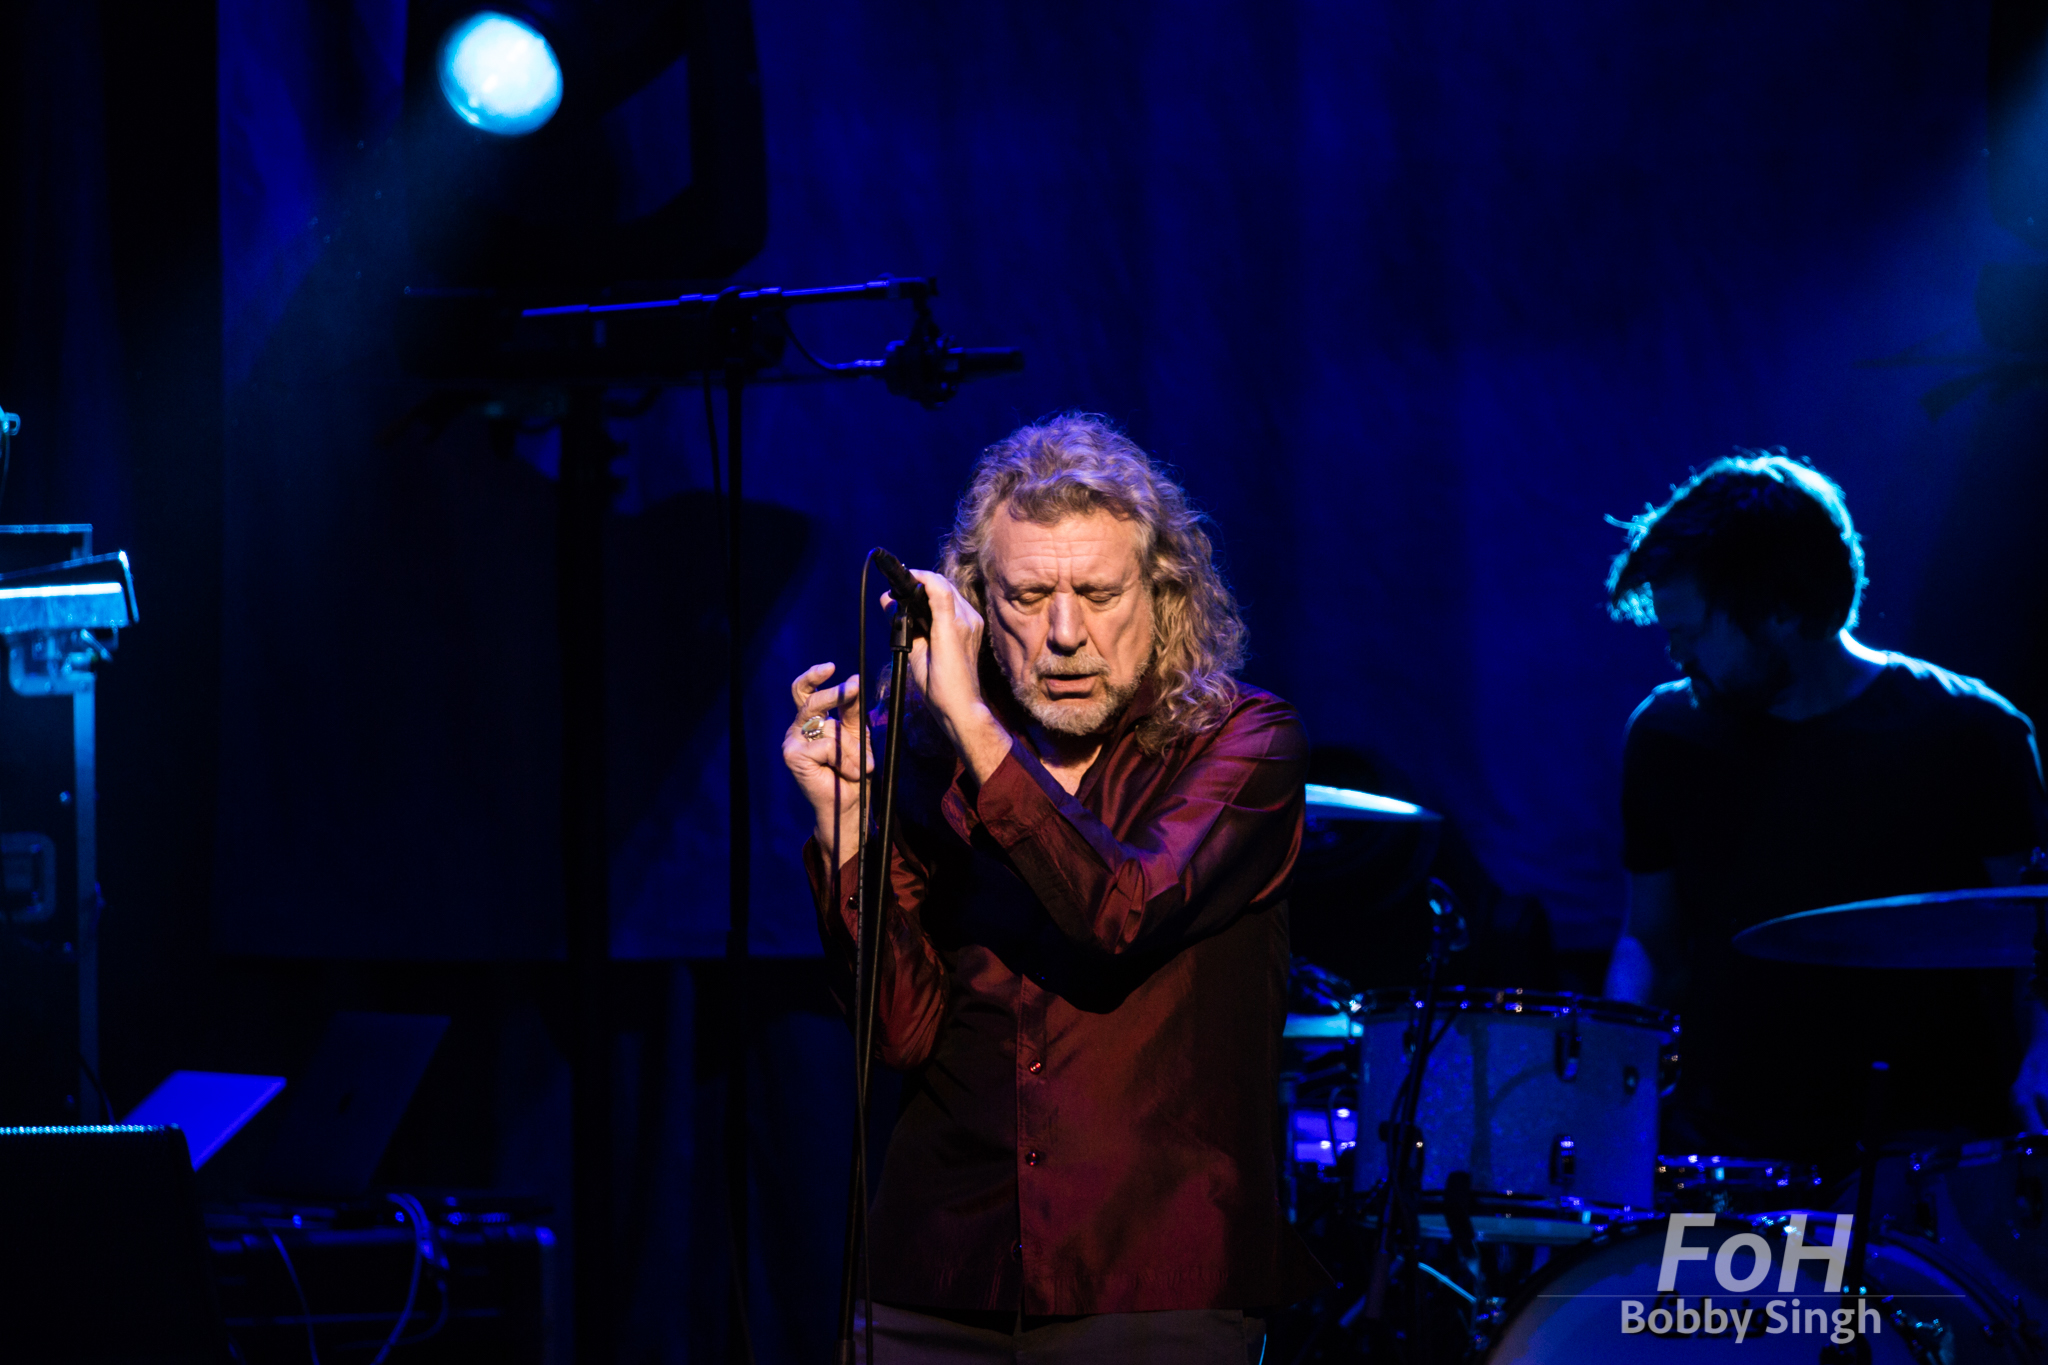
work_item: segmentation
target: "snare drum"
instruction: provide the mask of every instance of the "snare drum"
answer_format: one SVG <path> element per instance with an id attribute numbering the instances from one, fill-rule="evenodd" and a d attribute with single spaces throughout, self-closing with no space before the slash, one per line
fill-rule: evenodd
<path id="1" fill-rule="evenodd" d="M 1422 1189 L 1441 1192 L 1451 1171 L 1468 1171 L 1475 1193 L 1504 1199 L 1545 1202 L 1569 1211 L 1595 1205 L 1618 1211 L 1653 1208 L 1660 1075 L 1677 1034 L 1676 1016 L 1642 1007 L 1567 993 L 1451 987 L 1440 990 L 1437 1027 L 1442 1037 L 1429 1059 L 1415 1119 L 1423 1144 Z M 1366 1191 L 1384 1179 L 1388 1167 L 1380 1124 L 1391 1116 L 1408 1066 L 1414 1024 L 1420 1019 L 1419 996 L 1409 991 L 1379 991 L 1361 996 L 1350 1017 L 1360 1036 L 1358 1124 L 1354 1189 Z"/>

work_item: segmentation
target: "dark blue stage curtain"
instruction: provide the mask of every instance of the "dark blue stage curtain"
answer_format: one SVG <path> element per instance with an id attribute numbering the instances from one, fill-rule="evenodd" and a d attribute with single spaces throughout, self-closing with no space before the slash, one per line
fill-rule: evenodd
<path id="1" fill-rule="evenodd" d="M 1624 517 L 1733 444 L 1786 444 L 1843 480 L 1871 548 L 1870 643 L 1907 648 L 1946 606 L 1925 596 L 1937 550 L 1969 537 L 1940 530 L 1982 411 L 1931 421 L 1916 400 L 1947 371 L 1858 366 L 1916 345 L 1977 347 L 1970 293 L 1983 260 L 2024 254 L 1990 222 L 1982 169 L 1985 18 L 1982 5 L 1294 4 L 907 6 L 798 0 L 756 7 L 772 162 L 772 239 L 747 280 L 800 286 L 919 271 L 942 279 L 941 319 L 967 343 L 1023 345 L 1031 367 L 931 415 L 865 384 L 756 391 L 748 409 L 749 486 L 763 543 L 749 684 L 757 800 L 755 949 L 773 955 L 816 951 L 796 854 L 807 823 L 776 756 L 790 676 L 826 657 L 851 666 L 854 571 L 867 544 L 927 555 L 977 447 L 1019 421 L 1065 406 L 1105 411 L 1177 468 L 1210 511 L 1254 629 L 1249 677 L 1299 703 L 1314 738 L 1370 751 L 1422 801 L 1455 815 L 1498 882 L 1547 904 L 1563 947 L 1604 946 L 1621 912 L 1616 775 L 1623 719 L 1666 670 L 1658 638 L 1605 620 L 1600 581 Z M 558 951 L 551 453 L 542 437 L 496 459 L 477 420 L 375 439 L 424 394 L 389 358 L 391 304 L 406 275 L 396 116 L 402 5 L 222 2 L 221 136 L 228 415 L 226 663 L 218 931 L 224 946 L 283 954 L 516 958 Z M 625 443 L 612 645 L 616 948 L 629 957 L 716 953 L 726 914 L 720 628 L 701 398 L 678 392 L 615 432 Z M 798 316 L 807 343 L 827 357 L 875 354 L 904 318 L 879 303 Z"/>

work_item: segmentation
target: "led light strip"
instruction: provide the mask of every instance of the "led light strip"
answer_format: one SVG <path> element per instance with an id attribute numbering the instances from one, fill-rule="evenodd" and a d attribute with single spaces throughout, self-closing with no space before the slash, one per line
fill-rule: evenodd
<path id="1" fill-rule="evenodd" d="M 70 596 L 96 596 L 118 594 L 122 592 L 122 585 L 115 583 L 94 583 L 44 586 L 0 589 L 0 600 L 9 599 L 47 598 Z"/>

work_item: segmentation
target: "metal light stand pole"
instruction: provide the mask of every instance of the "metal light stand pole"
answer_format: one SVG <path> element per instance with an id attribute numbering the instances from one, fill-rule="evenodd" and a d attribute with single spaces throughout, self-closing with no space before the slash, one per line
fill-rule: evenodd
<path id="1" fill-rule="evenodd" d="M 754 1359 L 748 1313 L 749 1220 L 746 1062 L 752 995 L 750 984 L 751 801 L 745 737 L 745 677 L 741 563 L 743 491 L 742 476 L 743 393 L 747 377 L 745 369 L 735 365 L 726 370 L 726 525 L 724 537 L 728 639 L 728 680 L 729 920 L 726 940 L 728 1036 L 724 1134 L 728 1229 L 732 1264 L 729 1318 L 729 1355 L 748 1362 Z"/>
<path id="2" fill-rule="evenodd" d="M 517 308 L 487 294 L 407 290 L 399 340 L 409 370 L 453 387 L 431 398 L 405 420 L 444 421 L 467 406 L 493 403 L 490 385 L 558 387 L 566 391 L 558 497 L 557 617 L 563 703 L 561 813 L 566 946 L 571 987 L 575 1346 L 583 1365 L 610 1365 L 618 1345 L 613 1325 L 619 1270 L 612 1248 L 614 1044 L 606 818 L 603 525 L 614 494 L 609 462 L 618 448 L 605 431 L 604 392 L 612 383 L 662 387 L 699 374 L 722 374 L 727 396 L 725 555 L 728 670 L 729 919 L 726 946 L 731 1003 L 725 1126 L 733 1347 L 742 1360 L 752 1359 L 746 1312 L 747 1219 L 745 1030 L 736 1012 L 745 1008 L 752 843 L 744 704 L 742 394 L 748 383 L 879 377 L 891 392 L 936 409 L 969 380 L 1023 369 L 1017 350 L 956 347 L 940 333 L 929 309 L 938 283 L 923 277 L 888 277 L 855 285 L 808 289 L 738 289 L 635 302 Z M 908 336 L 888 345 L 884 358 L 815 364 L 817 374 L 776 374 L 791 305 L 881 299 L 908 299 L 916 314 Z"/>
<path id="3" fill-rule="evenodd" d="M 615 490 L 609 463 L 619 448 L 604 430 L 603 386 L 585 385 L 571 388 L 563 424 L 558 500 L 557 603 L 563 702 L 562 834 L 567 943 L 572 1001 L 572 1187 L 576 1216 L 574 1275 L 578 1358 L 604 1363 L 615 1357 L 619 1281 L 612 1242 L 615 1185 L 613 1164 L 614 1034 L 606 812 L 603 527 Z M 729 696 L 730 905 L 726 947 L 731 1006 L 743 1009 L 750 879 L 750 806 L 746 767 L 743 640 L 740 624 L 741 397 L 747 374 L 737 367 L 728 370 L 726 554 Z M 752 1358 L 745 1311 L 747 1247 L 744 1027 L 729 1017 L 732 1037 L 728 1060 L 725 1142 L 733 1279 L 730 1324 L 743 1358 Z"/>
<path id="4" fill-rule="evenodd" d="M 614 1194 L 613 1149 L 613 1035 L 605 758 L 606 728 L 603 587 L 603 526 L 612 498 L 610 463 L 615 446 L 604 429 L 602 385 L 571 388 L 561 436 L 557 545 L 557 620 L 562 688 L 561 825 L 566 937 L 571 999 L 571 1104 L 574 1330 L 577 1359 L 603 1365 L 615 1358 L 614 1311 L 619 1297 L 611 1237 Z"/>

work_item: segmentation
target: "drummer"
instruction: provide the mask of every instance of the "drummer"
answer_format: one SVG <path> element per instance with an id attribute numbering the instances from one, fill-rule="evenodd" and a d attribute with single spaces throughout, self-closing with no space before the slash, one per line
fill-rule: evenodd
<path id="1" fill-rule="evenodd" d="M 2042 834 L 2045 798 L 2031 721 L 1985 684 L 1904 655 L 1868 649 L 1852 636 L 1865 577 L 1862 548 L 1838 485 L 1781 452 L 1746 451 L 1714 463 L 1632 522 L 1608 583 L 1615 618 L 1664 628 L 1671 660 L 1687 676 L 1656 688 L 1629 719 L 1623 767 L 1624 862 L 1630 875 L 1630 904 L 1606 982 L 1608 996 L 1683 1011 L 1682 1084 L 1665 1117 L 1665 1150 L 1841 1163 L 1853 1151 L 1863 1108 L 1863 1076 L 1872 1060 L 1890 1065 L 1886 1126 L 1893 1134 L 1977 1136 L 2048 1127 L 2048 1018 L 2008 973 L 1797 966 L 1744 957 L 1729 942 L 1743 928 L 1780 915 L 1858 899 L 2013 882 Z"/>

